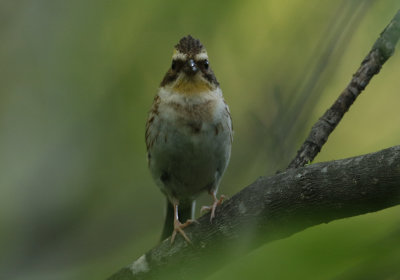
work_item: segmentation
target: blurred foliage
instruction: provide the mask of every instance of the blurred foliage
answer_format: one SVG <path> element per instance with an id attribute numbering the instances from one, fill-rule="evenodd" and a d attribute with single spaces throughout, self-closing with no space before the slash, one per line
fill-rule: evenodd
<path id="1" fill-rule="evenodd" d="M 134 260 L 158 242 L 163 220 L 164 198 L 151 179 L 147 168 L 144 140 L 144 124 L 157 87 L 169 65 L 173 47 L 182 36 L 189 34 L 199 38 L 207 48 L 212 64 L 232 113 L 235 135 L 231 163 L 220 187 L 221 193 L 232 195 L 261 175 L 272 173 L 288 164 L 313 123 L 330 105 L 344 88 L 379 34 L 400 7 L 398 0 L 284 1 L 137 1 L 9 1 L 0 2 L 0 214 L 0 279 L 103 279 Z M 209 279 L 295 279 L 395 279 L 400 277 L 399 206 L 388 210 L 318 226 L 283 240 L 267 244 L 217 272 Z M 398 144 L 400 139 L 399 88 L 400 55 L 396 52 L 359 98 L 325 145 L 317 161 L 337 159 L 375 151 Z M 210 199 L 201 196 L 198 206 Z"/>

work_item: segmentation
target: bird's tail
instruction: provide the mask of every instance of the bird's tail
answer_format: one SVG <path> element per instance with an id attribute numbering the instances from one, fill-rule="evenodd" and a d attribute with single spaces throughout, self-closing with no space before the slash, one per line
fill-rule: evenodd
<path id="1" fill-rule="evenodd" d="M 171 235 L 174 229 L 174 211 L 173 206 L 169 201 L 167 198 L 166 208 L 167 208 L 164 225 L 161 237 L 161 241 L 165 239 Z M 194 219 L 195 211 L 195 200 L 192 200 L 188 201 L 180 201 L 178 208 L 179 219 L 181 223 L 187 222 L 185 221 L 189 219 Z"/>

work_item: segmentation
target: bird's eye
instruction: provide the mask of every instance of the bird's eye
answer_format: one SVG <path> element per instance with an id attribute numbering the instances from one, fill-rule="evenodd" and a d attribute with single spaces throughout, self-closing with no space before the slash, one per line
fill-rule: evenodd
<path id="1" fill-rule="evenodd" d="M 173 60 L 171 65 L 171 69 L 174 70 L 176 70 L 176 62 L 177 61 Z"/>
<path id="2" fill-rule="evenodd" d="M 206 60 L 204 60 L 203 64 L 205 69 L 207 70 L 209 67 L 209 62 L 206 58 Z"/>

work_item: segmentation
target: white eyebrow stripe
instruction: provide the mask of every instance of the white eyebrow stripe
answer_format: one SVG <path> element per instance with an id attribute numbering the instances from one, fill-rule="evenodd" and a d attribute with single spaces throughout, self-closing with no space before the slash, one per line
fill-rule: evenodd
<path id="1" fill-rule="evenodd" d="M 185 60 L 187 59 L 187 55 L 179 52 L 178 52 L 174 54 L 173 53 L 172 59 L 174 60 L 178 59 L 181 60 Z"/>
<path id="2" fill-rule="evenodd" d="M 203 60 L 208 59 L 208 57 L 207 53 L 203 52 L 198 54 L 195 56 L 196 61 L 197 60 Z"/>

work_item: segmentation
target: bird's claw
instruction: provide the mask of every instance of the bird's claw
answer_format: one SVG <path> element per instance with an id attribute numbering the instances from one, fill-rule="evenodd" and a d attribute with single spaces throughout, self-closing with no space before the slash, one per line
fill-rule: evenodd
<path id="1" fill-rule="evenodd" d="M 179 232 L 184 238 L 187 242 L 191 244 L 191 242 L 187 235 L 186 234 L 183 229 L 193 223 L 199 223 L 195 220 L 190 219 L 183 223 L 183 224 L 178 221 L 180 220 L 175 220 L 174 223 L 174 230 L 171 237 L 171 244 L 174 242 L 176 235 Z"/>
<path id="2" fill-rule="evenodd" d="M 209 211 L 211 210 L 210 221 L 211 223 L 212 221 L 212 220 L 215 216 L 215 211 L 217 206 L 222 204 L 222 203 L 225 198 L 224 194 L 223 196 L 222 194 L 218 200 L 215 195 L 216 194 L 213 194 L 214 200 L 213 204 L 210 206 L 202 206 L 200 212 Z"/>

